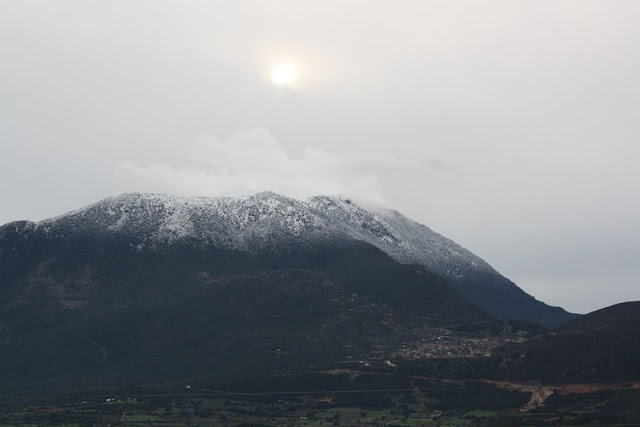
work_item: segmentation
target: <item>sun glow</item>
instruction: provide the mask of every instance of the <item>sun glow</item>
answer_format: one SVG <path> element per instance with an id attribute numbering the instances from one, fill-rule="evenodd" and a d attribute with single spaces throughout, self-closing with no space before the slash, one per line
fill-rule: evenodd
<path id="1" fill-rule="evenodd" d="M 290 62 L 282 62 L 275 65 L 271 70 L 271 79 L 273 83 L 279 86 L 288 86 L 292 85 L 295 81 L 297 76 L 297 67 L 294 63 Z"/>

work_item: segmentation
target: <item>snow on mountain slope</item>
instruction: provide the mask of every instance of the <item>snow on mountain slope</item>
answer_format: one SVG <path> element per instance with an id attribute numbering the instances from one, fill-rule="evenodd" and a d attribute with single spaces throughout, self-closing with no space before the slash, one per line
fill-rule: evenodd
<path id="1" fill-rule="evenodd" d="M 574 316 L 560 308 L 548 306 L 534 299 L 496 271 L 483 260 L 454 242 L 392 210 L 380 208 L 367 209 L 345 198 L 334 196 L 318 196 L 303 201 L 289 198 L 270 192 L 240 197 L 183 197 L 153 194 L 130 193 L 103 200 L 82 209 L 34 224 L 22 223 L 24 227 L 42 232 L 51 237 L 94 235 L 109 235 L 128 240 L 132 250 L 143 251 L 180 242 L 194 242 L 224 249 L 258 253 L 289 245 L 320 243 L 334 239 L 353 239 L 366 242 L 377 247 L 399 262 L 407 264 L 420 264 L 447 279 L 459 294 L 499 318 L 532 320 L 550 326 L 569 320 Z"/>
<path id="2" fill-rule="evenodd" d="M 70 233 L 87 232 L 102 234 L 117 234 L 129 236 L 138 250 L 188 240 L 196 241 L 226 249 L 259 252 L 274 244 L 300 238 L 305 239 L 325 233 L 331 227 L 307 209 L 304 203 L 272 193 L 262 193 L 245 197 L 183 197 L 154 194 L 129 193 L 103 200 L 80 210 L 38 223 L 37 226 L 50 230 L 65 230 Z"/>
<path id="3" fill-rule="evenodd" d="M 76 232 L 87 228 L 99 233 L 130 233 L 148 245 L 166 244 L 185 239 L 195 239 L 227 249 L 245 250 L 251 252 L 263 250 L 265 245 L 283 243 L 294 238 L 308 240 L 322 236 L 346 236 L 369 243 L 381 249 L 402 263 L 422 264 L 442 271 L 453 277 L 462 277 L 467 269 L 491 269 L 484 261 L 450 240 L 411 220 L 394 211 L 381 209 L 367 210 L 347 199 L 336 196 L 317 196 L 304 201 L 289 198 L 273 193 L 266 192 L 244 197 L 182 197 L 165 195 L 130 193 L 107 199 L 79 210 L 38 223 L 36 227 L 52 230 L 68 225 L 67 232 Z"/>
<path id="4" fill-rule="evenodd" d="M 465 249 L 451 240 L 444 237 L 425 226 L 410 220 L 396 211 L 382 208 L 365 209 L 355 204 L 350 200 L 338 197 L 318 196 L 306 201 L 313 210 L 318 213 L 336 228 L 353 238 L 365 241 L 378 247 L 401 263 L 412 264 L 422 264 L 447 276 L 452 277 L 463 278 L 466 271 L 491 270 L 490 266 L 480 258 Z"/>

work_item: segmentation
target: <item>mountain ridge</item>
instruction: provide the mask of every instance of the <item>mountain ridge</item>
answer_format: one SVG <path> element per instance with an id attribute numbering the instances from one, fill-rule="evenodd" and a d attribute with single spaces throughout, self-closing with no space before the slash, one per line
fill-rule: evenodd
<path id="1" fill-rule="evenodd" d="M 540 335 L 523 342 L 507 344 L 497 352 L 503 358 L 502 377 L 528 381 L 536 380 L 551 384 L 600 382 L 614 381 L 627 382 L 640 380 L 640 305 L 640 301 L 628 301 L 610 306 L 591 312 Z"/>
<path id="2" fill-rule="evenodd" d="M 253 253 L 267 252 L 283 246 L 321 245 L 334 240 L 354 240 L 366 242 L 378 248 L 402 264 L 420 264 L 446 279 L 461 296 L 502 320 L 518 319 L 537 322 L 545 326 L 555 326 L 576 317 L 558 307 L 551 307 L 533 298 L 495 270 L 486 262 L 455 242 L 393 210 L 381 207 L 365 208 L 349 199 L 341 196 L 317 196 L 304 200 L 292 199 L 270 191 L 237 197 L 189 197 L 144 193 L 124 193 L 50 219 L 34 222 L 12 222 L 0 228 L 10 227 L 19 228 L 25 233 L 42 233 L 49 238 L 69 238 L 82 234 L 115 235 L 128 240 L 132 251 L 145 251 L 165 245 L 187 244 L 210 245 L 223 249 Z"/>

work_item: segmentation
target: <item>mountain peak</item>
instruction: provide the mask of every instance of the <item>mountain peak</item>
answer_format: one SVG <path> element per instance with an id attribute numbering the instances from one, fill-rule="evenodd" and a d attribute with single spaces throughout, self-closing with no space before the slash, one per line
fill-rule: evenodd
<path id="1" fill-rule="evenodd" d="M 485 261 L 451 240 L 393 210 L 370 207 L 339 195 L 320 195 L 304 200 L 289 198 L 273 192 L 267 191 L 249 195 L 213 197 L 197 196 L 190 197 L 148 193 L 126 193 L 103 200 L 78 210 L 36 224 L 35 228 L 51 239 L 87 238 L 123 241 L 134 251 L 152 251 L 177 245 L 197 245 L 256 254 L 309 245 L 318 246 L 333 241 L 358 241 L 373 245 L 402 264 L 418 264 L 446 279 L 461 296 L 499 318 L 531 320 L 548 326 L 555 325 L 574 317 L 560 308 L 548 306 L 534 299 L 496 271 Z"/>

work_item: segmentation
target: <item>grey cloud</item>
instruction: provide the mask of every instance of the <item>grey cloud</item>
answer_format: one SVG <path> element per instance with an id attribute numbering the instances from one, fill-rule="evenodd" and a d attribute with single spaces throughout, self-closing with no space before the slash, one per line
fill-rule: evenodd
<path id="1" fill-rule="evenodd" d="M 268 190 L 299 198 L 304 198 L 320 194 L 340 194 L 365 197 L 376 203 L 385 203 L 385 190 L 381 183 L 382 175 L 398 173 L 420 175 L 423 169 L 421 163 L 411 159 L 401 159 L 385 153 L 367 152 L 335 153 L 312 147 L 305 147 L 300 158 L 296 159 L 289 155 L 285 149 L 266 129 L 257 128 L 220 139 L 209 136 L 202 136 L 190 146 L 185 156 L 189 163 L 181 167 L 171 164 L 161 164 L 139 165 L 129 160 L 116 168 L 116 174 L 125 188 L 133 186 L 142 191 L 167 192 L 184 194 L 217 195 L 247 193 Z"/>

